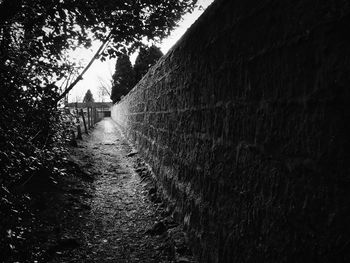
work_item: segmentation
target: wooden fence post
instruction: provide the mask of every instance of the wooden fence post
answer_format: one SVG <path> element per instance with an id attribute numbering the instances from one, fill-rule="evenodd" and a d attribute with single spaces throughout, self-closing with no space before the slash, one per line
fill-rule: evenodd
<path id="1" fill-rule="evenodd" d="M 82 140 L 82 138 L 81 127 L 79 123 L 77 126 L 77 139 Z"/>
<path id="2" fill-rule="evenodd" d="M 93 122 L 93 109 L 94 108 L 90 107 L 90 126 L 91 124 L 90 128 L 93 128 L 94 123 Z"/>
<path id="3" fill-rule="evenodd" d="M 86 123 L 83 109 L 80 110 L 80 111 L 83 121 L 85 132 L 87 135 L 88 133 L 88 131 Z"/>
<path id="4" fill-rule="evenodd" d="M 87 111 L 88 123 L 88 128 L 90 129 L 91 128 L 90 119 L 90 112 L 89 107 L 87 107 Z"/>
<path id="5" fill-rule="evenodd" d="M 94 119 L 94 123 L 95 125 L 97 123 L 97 119 L 96 108 L 94 108 L 94 117 L 95 121 Z"/>
<path id="6" fill-rule="evenodd" d="M 92 111 L 90 107 L 89 108 L 90 122 L 90 130 L 92 127 Z"/>
<path id="7" fill-rule="evenodd" d="M 77 139 L 82 140 L 82 136 L 81 131 L 80 122 L 78 109 L 76 107 L 76 111 L 77 127 Z"/>
<path id="8" fill-rule="evenodd" d="M 93 121 L 93 110 L 91 106 L 90 108 L 90 124 L 92 129 L 94 124 Z"/>
<path id="9" fill-rule="evenodd" d="M 92 110 L 92 121 L 93 119 L 92 123 L 93 123 L 92 127 L 94 127 L 95 121 L 95 119 L 94 108 L 90 109 Z"/>

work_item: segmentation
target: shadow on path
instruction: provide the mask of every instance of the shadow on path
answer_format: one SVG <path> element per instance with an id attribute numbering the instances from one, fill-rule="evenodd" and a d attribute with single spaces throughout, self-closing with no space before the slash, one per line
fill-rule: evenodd
<path id="1" fill-rule="evenodd" d="M 186 239 L 179 225 L 171 220 L 162 207 L 161 203 L 156 204 L 150 201 L 148 193 L 155 190 L 135 172 L 140 170 L 141 160 L 124 139 L 114 123 L 110 118 L 106 118 L 97 124 L 93 131 L 80 144 L 78 148 L 72 149 L 72 160 L 88 175 L 94 178 L 88 187 L 84 189 L 77 187 L 67 190 L 72 194 L 83 195 L 84 203 L 79 205 L 77 211 L 68 215 L 67 223 L 62 223 L 60 237 L 61 243 L 53 252 L 51 262 L 185 262 L 192 262 L 189 250 L 186 245 Z"/>

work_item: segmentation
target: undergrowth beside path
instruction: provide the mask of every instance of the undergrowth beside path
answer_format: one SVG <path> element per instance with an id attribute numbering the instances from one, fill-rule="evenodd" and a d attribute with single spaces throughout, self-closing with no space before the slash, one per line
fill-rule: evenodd
<path id="1" fill-rule="evenodd" d="M 92 133 L 79 142 L 79 146 L 71 149 L 71 155 L 65 162 L 66 175 L 56 178 L 57 184 L 51 186 L 41 182 L 34 182 L 27 190 L 29 210 L 34 212 L 30 215 L 25 217 L 22 224 L 30 228 L 5 262 L 137 262 L 195 262 L 187 245 L 186 237 L 181 228 L 172 218 L 159 197 L 155 196 L 156 189 L 150 178 L 150 174 L 140 157 L 122 137 L 112 120 L 108 118 L 98 123 Z M 10 234 L 18 230 L 10 229 Z"/>

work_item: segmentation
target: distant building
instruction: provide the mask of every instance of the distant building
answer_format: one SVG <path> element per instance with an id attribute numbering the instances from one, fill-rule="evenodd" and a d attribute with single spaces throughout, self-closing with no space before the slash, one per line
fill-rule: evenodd
<path id="1" fill-rule="evenodd" d="M 109 117 L 111 116 L 111 112 L 112 102 L 93 102 L 87 103 L 75 102 L 71 102 L 69 103 L 65 103 L 65 109 L 71 113 L 75 113 L 75 110 L 78 109 L 83 109 L 84 113 L 87 112 L 87 108 L 89 107 L 95 109 L 96 109 L 97 114 L 99 119 L 101 119 L 105 117 Z"/>

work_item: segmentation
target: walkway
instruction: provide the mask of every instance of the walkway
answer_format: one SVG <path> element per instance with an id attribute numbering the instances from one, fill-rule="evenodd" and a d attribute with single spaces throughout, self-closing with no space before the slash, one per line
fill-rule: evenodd
<path id="1" fill-rule="evenodd" d="M 79 147 L 73 150 L 72 158 L 87 174 L 91 174 L 94 179 L 89 193 L 84 193 L 84 209 L 77 209 L 76 220 L 80 220 L 79 227 L 73 222 L 71 227 L 67 224 L 61 228 L 66 229 L 60 235 L 62 246 L 56 249 L 52 262 L 111 262 L 115 263 L 132 262 L 193 262 L 178 254 L 179 251 L 186 254 L 183 233 L 179 232 L 180 226 L 178 226 L 168 218 L 164 218 L 164 211 L 159 204 L 154 203 L 149 200 L 149 191 L 153 191 L 141 178 L 136 172 L 140 166 L 140 160 L 137 154 L 122 137 L 115 124 L 109 117 L 98 123 L 89 136 L 79 143 Z M 80 192 L 74 189 L 70 192 Z M 174 238 L 170 238 L 172 232 Z"/>

